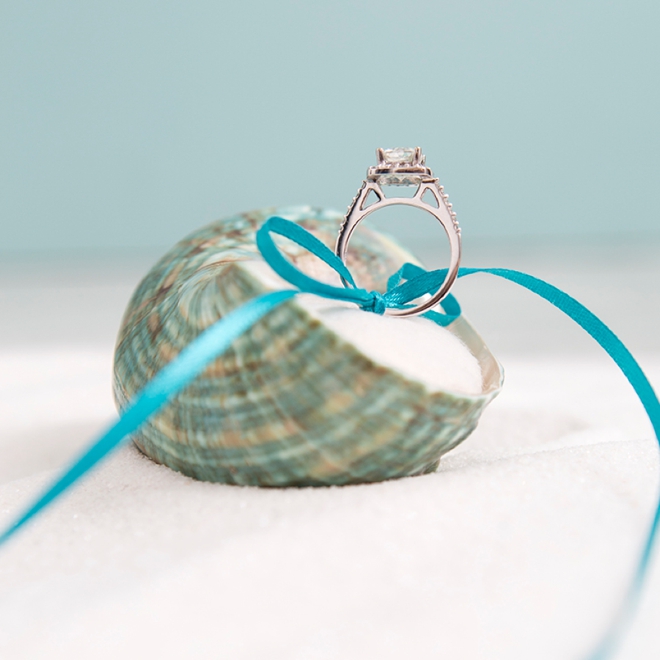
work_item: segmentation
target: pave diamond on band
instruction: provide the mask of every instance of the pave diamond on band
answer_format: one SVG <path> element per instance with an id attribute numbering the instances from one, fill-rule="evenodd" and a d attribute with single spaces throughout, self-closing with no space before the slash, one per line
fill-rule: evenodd
<path id="1" fill-rule="evenodd" d="M 369 214 L 386 206 L 399 205 L 407 205 L 422 209 L 433 215 L 444 228 L 450 243 L 450 264 L 444 281 L 436 293 L 416 306 L 406 309 L 388 308 L 385 313 L 394 316 L 411 316 L 423 313 L 438 303 L 447 295 L 457 276 L 460 263 L 461 249 L 460 229 L 455 214 L 444 190 L 425 163 L 425 157 L 419 148 L 407 148 L 377 149 L 378 164 L 368 169 L 366 178 L 349 208 L 340 229 L 335 251 L 340 258 L 344 259 L 350 238 L 357 225 Z M 381 186 L 416 186 L 417 190 L 412 197 L 386 197 Z M 376 198 L 375 202 L 367 203 L 372 192 Z M 345 280 L 344 285 L 349 286 Z"/>

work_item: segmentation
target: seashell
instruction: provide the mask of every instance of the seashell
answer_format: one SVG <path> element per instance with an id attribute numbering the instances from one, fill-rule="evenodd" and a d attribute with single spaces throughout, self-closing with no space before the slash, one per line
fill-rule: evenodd
<path id="1" fill-rule="evenodd" d="M 312 486 L 369 482 L 431 472 L 437 467 L 440 457 L 472 433 L 484 408 L 500 390 L 503 370 L 473 328 L 462 317 L 444 329 L 427 320 L 383 317 L 304 294 L 265 316 L 132 437 L 138 448 L 155 461 L 200 480 L 258 486 Z M 282 215 L 302 225 L 331 247 L 342 217 L 334 212 L 306 207 L 295 210 L 267 209 L 238 215 L 210 224 L 181 241 L 156 264 L 136 289 L 124 316 L 118 337 L 114 367 L 114 394 L 119 410 L 168 362 L 200 332 L 228 312 L 266 291 L 285 287 L 264 262 L 255 245 L 255 230 L 272 214 Z M 427 381 L 370 354 L 370 338 L 387 324 L 418 323 L 395 329 L 411 354 L 406 327 L 448 338 L 474 362 L 478 377 L 472 392 Z M 394 241 L 366 226 L 355 234 L 346 263 L 361 287 L 385 291 L 387 277 L 405 261 L 418 262 Z M 337 284 L 337 275 L 311 255 L 282 238 L 281 249 L 301 269 L 316 277 Z M 341 331 L 343 320 L 358 317 L 366 324 L 361 341 L 349 339 Z M 432 370 L 445 378 L 451 376 L 451 368 Z"/>

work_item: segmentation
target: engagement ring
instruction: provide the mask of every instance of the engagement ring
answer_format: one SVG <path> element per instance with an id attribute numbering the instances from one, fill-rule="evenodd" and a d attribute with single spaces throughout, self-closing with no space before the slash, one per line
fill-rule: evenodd
<path id="1" fill-rule="evenodd" d="M 446 232 L 450 245 L 450 262 L 447 274 L 439 289 L 431 297 L 408 309 L 388 308 L 384 314 L 396 316 L 409 316 L 421 314 L 433 307 L 447 295 L 458 274 L 461 252 L 460 229 L 454 212 L 446 194 L 431 170 L 425 164 L 425 158 L 420 147 L 410 148 L 377 149 L 378 165 L 368 168 L 367 177 L 348 210 L 339 232 L 335 251 L 343 262 L 351 235 L 360 222 L 368 215 L 387 206 L 400 205 L 412 206 L 428 212 L 438 220 Z M 417 190 L 412 197 L 386 197 L 381 186 L 416 186 Z M 373 193 L 376 199 L 372 202 L 368 199 Z M 345 287 L 350 285 L 344 280 Z"/>

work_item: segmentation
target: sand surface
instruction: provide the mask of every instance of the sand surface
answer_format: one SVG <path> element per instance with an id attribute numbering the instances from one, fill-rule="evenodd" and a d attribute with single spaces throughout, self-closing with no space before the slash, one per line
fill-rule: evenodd
<path id="1" fill-rule="evenodd" d="M 629 385 L 611 362 L 545 309 L 525 305 L 528 315 L 509 312 L 488 328 L 479 315 L 509 304 L 509 294 L 495 301 L 487 285 L 488 298 L 476 299 L 476 289 L 465 289 L 462 304 L 504 365 L 507 378 L 503 393 L 488 408 L 476 433 L 442 460 L 438 473 L 374 485 L 337 488 L 266 490 L 200 483 L 155 464 L 127 445 L 0 551 L 0 658 L 197 658 L 334 660 L 397 658 L 470 660 L 583 658 L 608 623 L 628 583 L 650 518 L 658 486 L 658 454 L 651 428 Z M 0 522 L 9 520 L 69 459 L 114 417 L 110 385 L 113 335 L 138 271 L 123 270 L 124 278 L 103 274 L 101 264 L 90 279 L 64 272 L 49 281 L 0 278 L 0 302 L 5 313 L 0 338 Z M 660 389 L 660 348 L 653 323 L 620 313 L 625 295 L 597 287 L 597 270 L 557 274 L 556 282 L 573 276 L 575 293 L 621 331 L 656 386 Z M 640 609 L 618 659 L 660 658 L 660 566 L 656 557 Z M 628 284 L 643 280 L 648 289 L 636 302 L 640 317 L 657 315 L 658 268 L 649 260 L 629 267 Z"/>
<path id="2" fill-rule="evenodd" d="M 579 658 L 603 629 L 626 585 L 649 519 L 658 482 L 657 449 L 642 410 L 625 381 L 606 360 L 510 359 L 506 360 L 507 388 L 485 413 L 479 429 L 462 446 L 445 457 L 437 474 L 374 485 L 341 488 L 268 490 L 199 483 L 151 462 L 130 446 L 123 449 L 1 551 L 0 564 L 0 656 L 4 658 L 78 657 L 341 658 Z M 41 487 L 80 445 L 114 415 L 106 376 L 112 355 L 99 349 L 76 350 L 0 353 L 2 418 L 0 503 L 3 521 Z M 660 578 L 656 573 L 622 658 L 653 657 L 660 649 L 653 618 L 660 614 Z M 660 359 L 651 356 L 643 362 L 657 385 L 660 381 Z"/>

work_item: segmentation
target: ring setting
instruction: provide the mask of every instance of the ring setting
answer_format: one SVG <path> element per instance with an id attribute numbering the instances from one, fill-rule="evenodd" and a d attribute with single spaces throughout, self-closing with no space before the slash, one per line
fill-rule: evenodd
<path id="1" fill-rule="evenodd" d="M 446 277 L 438 290 L 429 298 L 421 302 L 416 306 L 404 309 L 388 308 L 385 313 L 394 316 L 411 316 L 421 314 L 439 303 L 448 293 L 458 274 L 461 252 L 461 232 L 454 211 L 443 188 L 426 163 L 420 147 L 400 148 L 388 149 L 379 148 L 376 152 L 378 160 L 377 164 L 368 169 L 367 176 L 349 208 L 340 229 L 335 250 L 337 256 L 344 260 L 351 235 L 362 220 L 371 213 L 388 206 L 403 205 L 419 208 L 431 214 L 438 220 L 445 231 L 450 244 L 450 262 Z M 382 186 L 393 186 L 418 187 L 413 197 L 386 197 Z M 370 202 L 370 198 L 375 196 L 376 201 Z M 345 287 L 350 285 L 344 280 Z"/>

